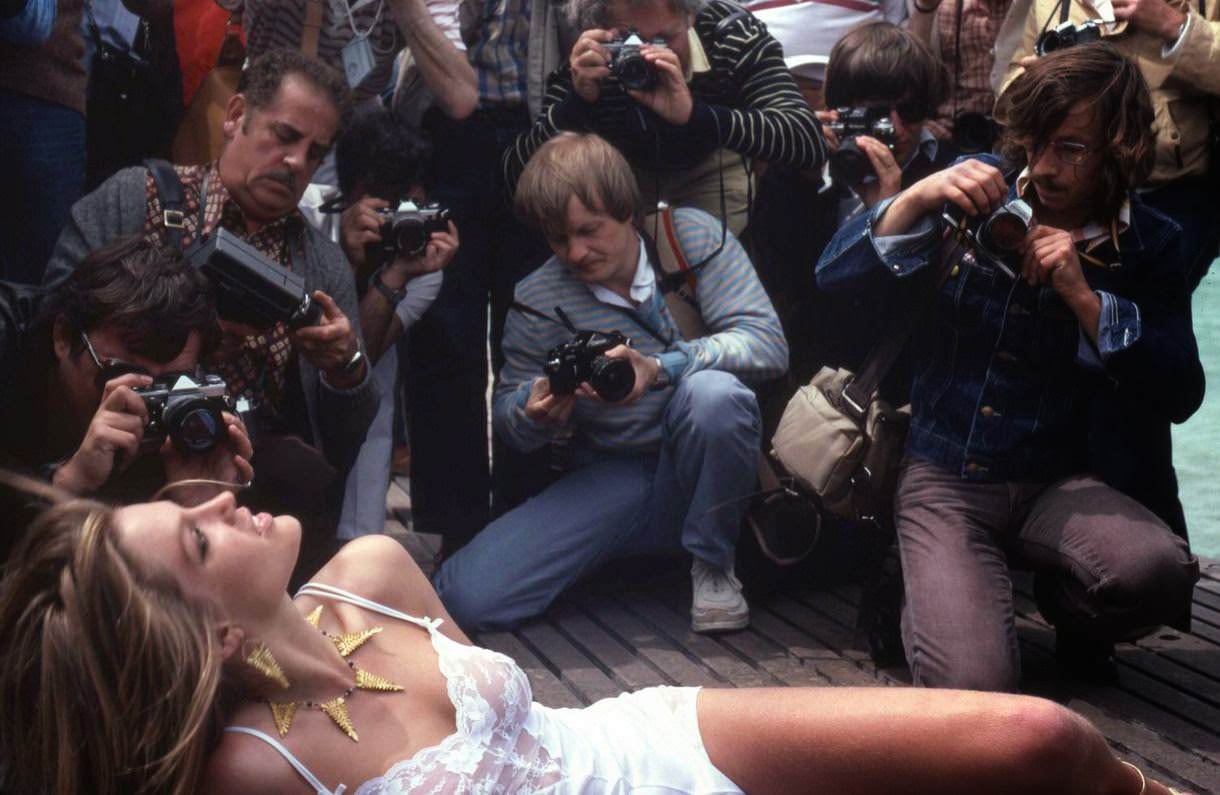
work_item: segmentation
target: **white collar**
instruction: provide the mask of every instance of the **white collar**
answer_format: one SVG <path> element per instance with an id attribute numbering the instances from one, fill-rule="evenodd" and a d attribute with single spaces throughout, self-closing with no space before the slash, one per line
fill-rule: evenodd
<path id="1" fill-rule="evenodd" d="M 642 239 L 637 235 L 639 253 L 636 271 L 629 291 L 631 302 L 601 284 L 589 284 L 588 286 L 594 297 L 603 303 L 634 310 L 647 301 L 651 300 L 656 282 L 655 275 L 648 260 L 646 248 Z"/>
<path id="2" fill-rule="evenodd" d="M 1089 221 L 1082 227 L 1070 231 L 1074 242 L 1085 243 L 1085 250 L 1090 251 L 1108 239 L 1113 243 L 1115 250 L 1119 250 L 1118 237 L 1130 227 L 1131 207 L 1129 197 L 1124 199 L 1115 217 L 1107 224 L 1094 221 Z M 1023 198 L 1032 184 L 1029 168 L 1027 165 L 1019 174 L 1016 181 L 1016 194 Z"/>

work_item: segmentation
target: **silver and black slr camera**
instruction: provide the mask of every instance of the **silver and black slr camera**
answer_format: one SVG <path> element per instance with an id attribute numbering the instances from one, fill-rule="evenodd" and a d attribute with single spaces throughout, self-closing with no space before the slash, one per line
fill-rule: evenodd
<path id="1" fill-rule="evenodd" d="M 1038 56 L 1044 56 L 1056 51 L 1080 44 L 1098 41 L 1102 38 L 1100 24 L 1096 21 L 1090 20 L 1076 26 L 1068 20 L 1051 29 L 1044 31 L 1037 39 L 1035 45 L 1035 51 Z"/>
<path id="2" fill-rule="evenodd" d="M 892 150 L 896 139 L 895 129 L 887 108 L 837 108 L 838 120 L 825 125 L 839 138 L 839 149 L 831 155 L 829 169 L 832 180 L 836 183 L 848 186 L 856 186 L 875 173 L 867 154 L 860 149 L 854 139 L 858 136 L 865 135 L 875 138 Z"/>
<path id="3" fill-rule="evenodd" d="M 1021 247 L 1033 223 L 1033 211 L 1029 204 L 1017 197 L 1003 205 L 988 216 L 970 223 L 965 230 L 966 237 L 974 250 L 1002 268 L 1009 277 L 1015 278 L 1021 267 Z M 962 211 L 954 206 L 953 210 L 945 213 L 944 219 L 955 228 L 961 223 Z"/>
<path id="4" fill-rule="evenodd" d="M 634 368 L 629 360 L 606 357 L 604 353 L 620 345 L 629 345 L 631 340 L 617 332 L 581 331 L 571 340 L 555 347 L 547 355 L 543 370 L 549 379 L 551 394 L 566 395 L 575 392 L 582 382 L 588 382 L 601 398 L 609 402 L 618 402 L 630 394 L 635 384 Z"/>
<path id="5" fill-rule="evenodd" d="M 248 243 L 224 228 L 218 228 L 214 233 L 188 249 L 188 259 L 203 272 L 213 287 L 218 313 L 222 318 L 238 321 L 259 328 L 266 328 L 280 321 L 295 329 L 317 324 L 322 316 L 321 307 L 313 302 L 311 292 L 307 290 L 304 277 L 275 263 Z"/>
<path id="6" fill-rule="evenodd" d="M 656 86 L 656 75 L 654 69 L 643 56 L 640 48 L 646 44 L 660 48 L 668 48 L 664 39 L 656 39 L 649 41 L 644 41 L 635 30 L 630 30 L 613 40 L 602 45 L 612 54 L 609 68 L 612 75 L 616 77 L 625 89 L 631 90 L 648 91 Z"/>
<path id="7" fill-rule="evenodd" d="M 380 230 L 381 242 L 368 245 L 366 254 L 372 262 L 388 262 L 400 255 L 413 256 L 423 253 L 432 234 L 446 229 L 451 216 L 449 210 L 433 202 L 420 208 L 410 201 L 401 203 L 396 211 L 386 208 L 377 211 L 381 217 Z"/>
<path id="8" fill-rule="evenodd" d="M 181 453 L 207 453 L 227 436 L 227 428 L 222 416 L 222 411 L 232 411 L 234 405 L 227 395 L 227 386 L 221 377 L 209 373 L 197 372 L 193 374 L 175 373 L 158 376 L 148 387 L 134 388 L 134 392 L 141 397 L 150 417 L 141 442 L 141 450 L 146 453 L 159 449 L 167 434 Z"/>

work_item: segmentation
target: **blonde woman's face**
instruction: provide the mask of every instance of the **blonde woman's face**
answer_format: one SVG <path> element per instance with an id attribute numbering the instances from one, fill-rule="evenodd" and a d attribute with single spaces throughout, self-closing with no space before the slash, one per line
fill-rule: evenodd
<path id="1" fill-rule="evenodd" d="M 119 508 L 114 515 L 120 548 L 144 565 L 169 572 L 188 595 L 206 600 L 218 608 L 224 617 L 245 622 L 273 613 L 283 597 L 299 550 L 301 527 L 294 517 L 252 513 L 245 507 L 237 508 L 232 493 L 225 493 L 198 506 L 188 509 L 171 502 L 146 503 Z"/>

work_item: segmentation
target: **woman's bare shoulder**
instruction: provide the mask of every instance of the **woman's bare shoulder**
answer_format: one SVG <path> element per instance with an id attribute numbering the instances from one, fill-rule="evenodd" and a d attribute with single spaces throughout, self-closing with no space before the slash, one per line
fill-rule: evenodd
<path id="1" fill-rule="evenodd" d="M 246 795 L 274 795 L 278 793 L 300 793 L 303 779 L 278 752 L 261 740 L 242 734 L 226 732 L 220 744 L 209 757 L 199 791 L 203 795 Z"/>
<path id="2" fill-rule="evenodd" d="M 313 581 L 335 586 L 412 615 L 434 615 L 439 601 L 429 581 L 403 546 L 389 535 L 370 535 L 358 538 L 348 543 L 314 576 Z"/>

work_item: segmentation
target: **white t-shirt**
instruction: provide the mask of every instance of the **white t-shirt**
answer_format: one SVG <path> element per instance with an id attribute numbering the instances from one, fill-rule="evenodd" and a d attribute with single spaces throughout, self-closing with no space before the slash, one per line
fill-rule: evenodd
<path id="1" fill-rule="evenodd" d="M 744 7 L 765 23 L 772 36 L 779 41 L 788 60 L 797 56 L 828 56 L 832 47 L 850 29 L 862 23 L 883 20 L 899 25 L 907 16 L 905 0 L 746 0 Z M 824 76 L 824 64 L 805 63 L 793 69 L 798 75 L 821 81 Z"/>

